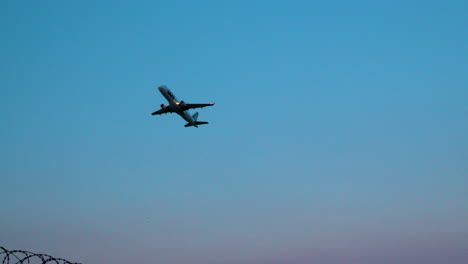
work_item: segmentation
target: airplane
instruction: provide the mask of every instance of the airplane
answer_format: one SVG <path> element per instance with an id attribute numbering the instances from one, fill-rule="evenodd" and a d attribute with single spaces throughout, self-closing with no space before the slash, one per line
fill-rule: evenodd
<path id="1" fill-rule="evenodd" d="M 193 126 L 198 128 L 198 125 L 208 124 L 208 122 L 202 121 L 197 121 L 198 117 L 198 112 L 191 116 L 187 110 L 196 108 L 200 108 L 214 105 L 214 103 L 202 104 L 188 104 L 183 101 L 178 101 L 174 94 L 165 86 L 164 85 L 157 87 L 161 93 L 166 99 L 170 105 L 161 104 L 161 109 L 156 111 L 151 114 L 154 115 L 159 115 L 169 113 L 176 113 L 182 117 L 182 118 L 188 122 L 185 127 Z"/>

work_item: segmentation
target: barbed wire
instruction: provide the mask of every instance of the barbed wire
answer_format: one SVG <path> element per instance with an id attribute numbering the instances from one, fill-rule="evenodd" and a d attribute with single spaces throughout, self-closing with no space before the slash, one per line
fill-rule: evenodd
<path id="1" fill-rule="evenodd" d="M 45 254 L 38 254 L 27 251 L 21 250 L 8 250 L 5 248 L 0 246 L 0 260 L 2 260 L 1 264 L 45 264 L 49 263 L 62 264 L 82 264 L 80 263 L 74 263 L 62 258 L 55 258 L 49 255 Z"/>

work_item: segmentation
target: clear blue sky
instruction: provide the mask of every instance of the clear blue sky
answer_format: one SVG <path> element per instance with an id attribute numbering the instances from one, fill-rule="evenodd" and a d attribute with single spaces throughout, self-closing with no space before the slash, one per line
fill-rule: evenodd
<path id="1" fill-rule="evenodd" d="M 3 1 L 0 5 L 0 121 L 0 247 L 35 251 L 89 264 L 107 263 L 226 264 L 301 264 L 305 263 L 350 264 L 457 264 L 468 263 L 468 108 L 468 17 L 466 1 L 366 1 L 137 1 Z M 165 101 L 156 86 L 166 84 L 179 99 L 195 103 L 217 102 L 214 107 L 201 109 L 199 119 L 211 122 L 199 128 L 184 128 L 185 121 L 176 115 L 150 116 Z"/>

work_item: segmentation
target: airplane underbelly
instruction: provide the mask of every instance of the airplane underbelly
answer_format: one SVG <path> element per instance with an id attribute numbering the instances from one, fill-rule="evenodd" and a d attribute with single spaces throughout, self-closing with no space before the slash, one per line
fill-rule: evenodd
<path id="1" fill-rule="evenodd" d="M 178 114 L 185 120 L 189 123 L 194 123 L 194 121 L 188 110 L 182 112 L 179 106 L 176 102 L 177 101 L 170 101 L 169 103 L 173 108 L 177 114 Z"/>
<path id="2" fill-rule="evenodd" d="M 193 123 L 193 119 L 192 118 L 188 112 L 189 111 L 183 111 L 181 115 L 183 119 L 190 123 Z"/>

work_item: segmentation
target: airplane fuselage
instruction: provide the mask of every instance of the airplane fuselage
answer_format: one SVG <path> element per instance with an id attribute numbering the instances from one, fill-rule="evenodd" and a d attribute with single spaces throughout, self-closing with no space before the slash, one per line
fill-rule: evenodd
<path id="1" fill-rule="evenodd" d="M 196 127 L 198 127 L 195 121 L 191 115 L 189 114 L 188 110 L 183 111 L 180 106 L 182 105 L 183 101 L 178 101 L 175 95 L 165 86 L 159 86 L 158 88 L 161 93 L 166 99 L 167 100 L 169 105 L 166 107 L 171 107 L 174 111 L 176 113 L 180 116 L 190 124 Z"/>

